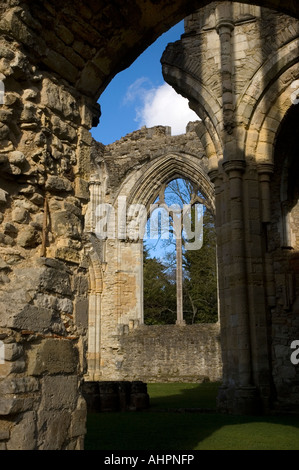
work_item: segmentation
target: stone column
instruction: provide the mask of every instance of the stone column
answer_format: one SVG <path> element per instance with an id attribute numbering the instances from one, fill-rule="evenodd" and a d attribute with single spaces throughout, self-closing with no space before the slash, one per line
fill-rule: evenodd
<path id="1" fill-rule="evenodd" d="M 222 88 L 222 98 L 223 120 L 223 127 L 225 134 L 225 139 L 232 134 L 234 127 L 234 97 L 233 74 L 233 57 L 232 34 L 234 28 L 234 24 L 232 16 L 232 6 L 231 2 L 225 2 L 217 6 L 216 13 L 216 18 L 217 20 L 216 29 L 218 33 L 220 42 L 220 51 L 221 69 L 220 69 Z"/>
<path id="2" fill-rule="evenodd" d="M 181 325 L 185 324 L 183 317 L 183 287 L 182 264 L 182 237 L 180 235 L 176 237 L 176 283 L 177 305 L 177 317 L 176 324 Z"/>
<path id="3" fill-rule="evenodd" d="M 209 176 L 215 188 L 215 224 L 217 240 L 217 266 L 218 288 L 218 311 L 221 333 L 221 345 L 223 368 L 222 384 L 226 386 L 229 382 L 229 373 L 228 358 L 229 340 L 228 336 L 229 332 L 229 325 L 227 319 L 227 300 L 225 294 L 225 273 L 224 275 L 225 265 L 223 245 L 225 238 L 224 227 L 226 222 L 225 219 L 225 210 L 223 184 L 223 177 L 218 170 L 215 168 L 209 171 Z"/>
<path id="4" fill-rule="evenodd" d="M 101 326 L 101 304 L 102 284 L 102 280 L 94 278 L 91 284 L 89 295 L 89 310 L 88 333 L 88 351 L 87 355 L 88 363 L 88 369 L 87 376 L 86 380 L 93 381 L 100 380 L 100 344 L 101 340 L 100 336 Z"/>
<path id="5" fill-rule="evenodd" d="M 229 191 L 226 199 L 227 209 L 229 213 L 228 221 L 229 233 L 226 264 L 226 269 L 229 269 L 227 294 L 231 298 L 230 311 L 225 312 L 227 327 L 227 337 L 231 354 L 229 361 L 228 380 L 228 385 L 223 387 L 219 392 L 219 406 L 234 413 L 249 414 L 260 412 L 261 401 L 257 389 L 253 382 L 253 375 L 251 351 L 251 326 L 249 314 L 248 280 L 247 275 L 247 262 L 245 244 L 246 235 L 244 228 L 244 205 L 243 194 L 244 188 L 243 175 L 246 167 L 245 160 L 233 160 L 222 163 L 229 180 L 228 185 Z"/>
<path id="6" fill-rule="evenodd" d="M 248 386 L 251 382 L 252 378 L 251 374 L 250 341 L 248 310 L 247 285 L 244 236 L 243 215 L 243 191 L 242 176 L 245 169 L 245 161 L 232 161 L 230 162 L 225 162 L 223 166 L 229 178 L 230 194 L 230 218 L 231 238 L 230 242 L 231 248 L 231 260 L 230 267 L 232 274 L 233 286 L 231 289 L 234 301 L 233 310 L 231 313 L 231 326 L 235 329 L 236 339 L 235 347 L 237 347 L 239 376 L 239 382 L 240 386 Z"/>
<path id="7" fill-rule="evenodd" d="M 261 213 L 263 223 L 269 223 L 271 220 L 271 216 L 270 205 L 271 201 L 270 192 L 270 184 L 271 176 L 274 170 L 274 166 L 272 163 L 265 162 L 261 163 L 258 163 L 257 168 L 258 173 L 259 177 L 259 180 L 261 195 L 262 215 Z"/>
<path id="8" fill-rule="evenodd" d="M 271 202 L 270 185 L 271 179 L 274 169 L 274 164 L 267 162 L 262 162 L 258 164 L 257 169 L 259 178 L 259 182 L 261 198 L 261 216 L 264 240 L 266 284 L 267 298 L 268 307 L 274 307 L 276 303 L 276 297 L 274 275 L 272 256 L 268 251 L 268 226 L 271 221 Z"/>

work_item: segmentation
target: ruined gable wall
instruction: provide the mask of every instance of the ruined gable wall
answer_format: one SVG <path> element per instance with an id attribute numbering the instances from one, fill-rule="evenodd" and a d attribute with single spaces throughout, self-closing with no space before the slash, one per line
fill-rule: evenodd
<path id="1" fill-rule="evenodd" d="M 177 154 L 194 155 L 199 161 L 201 167 L 208 171 L 208 162 L 205 156 L 202 145 L 196 133 L 197 122 L 189 123 L 186 129 L 186 133 L 179 135 L 171 135 L 171 127 L 159 126 L 151 128 L 142 127 L 141 129 L 127 135 L 115 142 L 106 146 L 103 155 L 103 160 L 107 174 L 106 190 L 112 200 L 127 176 L 131 173 L 161 157 L 168 154 Z"/>
<path id="2" fill-rule="evenodd" d="M 219 325 L 198 325 L 183 327 L 172 325 L 158 327 L 144 326 L 143 321 L 143 282 L 142 278 L 143 256 L 143 242 L 139 239 L 133 240 L 126 236 L 122 239 L 117 239 L 117 223 L 115 236 L 101 241 L 101 254 L 105 267 L 102 277 L 103 287 L 101 295 L 99 315 L 100 355 L 100 371 L 89 370 L 89 374 L 92 378 L 97 373 L 100 380 L 134 380 L 139 378 L 145 381 L 166 380 L 178 381 L 185 380 L 197 381 L 204 376 L 212 380 L 221 378 L 221 363 L 219 341 Z M 153 203 L 162 184 L 174 178 L 190 176 L 190 164 L 193 170 L 192 177 L 201 185 L 202 174 L 210 191 L 208 195 L 213 201 L 213 193 L 207 176 L 208 162 L 196 132 L 198 122 L 189 123 L 185 134 L 171 136 L 171 128 L 160 126 L 149 128 L 144 127 L 105 147 L 96 145 L 93 154 L 93 176 L 91 186 L 91 199 L 87 213 L 86 225 L 92 233 L 96 233 L 96 218 L 91 214 L 95 212 L 96 203 L 109 203 L 115 212 L 116 222 L 118 214 L 118 196 L 125 197 L 128 204 L 132 201 L 132 193 L 140 195 L 133 198 L 133 203 L 137 204 L 145 202 L 144 192 L 149 193 L 149 199 Z M 93 347 L 91 342 L 88 355 L 92 355 Z M 129 205 L 121 211 L 121 217 L 124 210 L 129 210 Z M 167 370 L 172 372 L 167 379 Z"/>

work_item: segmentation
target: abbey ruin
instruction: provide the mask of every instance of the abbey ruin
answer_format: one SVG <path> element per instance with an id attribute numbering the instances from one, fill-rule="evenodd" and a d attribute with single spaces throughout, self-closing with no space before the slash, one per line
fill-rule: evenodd
<path id="1" fill-rule="evenodd" d="M 299 410 L 299 364 L 290 359 L 299 336 L 299 225 L 297 137 L 299 108 L 299 10 L 296 1 L 257 0 L 253 3 L 165 0 L 158 2 L 152 0 L 108 3 L 94 0 L 51 1 L 3 0 L 0 6 L 0 432 L 0 450 L 83 450 L 86 427 L 86 404 L 81 391 L 85 381 L 118 380 L 221 380 L 217 404 L 222 412 L 252 414 Z M 211 325 L 166 325 L 163 329 L 144 325 L 142 303 L 142 239 L 98 237 L 96 206 L 107 203 L 121 221 L 119 202 L 125 197 L 129 205 L 151 205 L 163 185 L 180 176 L 198 184 L 210 205 L 214 208 L 217 239 L 219 322 Z M 143 128 L 106 147 L 93 139 L 89 130 L 100 122 L 99 96 L 117 73 L 131 64 L 159 35 L 184 18 L 186 31 L 178 41 L 168 45 L 161 59 L 164 78 L 179 93 L 188 99 L 199 120 L 189 124 L 184 135 L 172 136 L 169 127 Z"/>

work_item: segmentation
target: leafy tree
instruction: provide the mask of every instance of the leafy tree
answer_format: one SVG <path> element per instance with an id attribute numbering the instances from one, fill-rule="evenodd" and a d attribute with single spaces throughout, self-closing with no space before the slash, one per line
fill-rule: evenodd
<path id="1" fill-rule="evenodd" d="M 187 275 L 185 275 L 183 288 L 184 294 L 184 319 L 188 323 L 216 322 L 218 318 L 217 307 L 217 282 L 216 259 L 216 236 L 213 217 L 208 211 L 205 211 L 203 222 L 203 245 L 201 249 L 185 251 L 184 256 L 184 268 Z"/>
<path id="2" fill-rule="evenodd" d="M 144 315 L 145 323 L 150 325 L 159 324 L 168 324 L 175 323 L 176 319 L 176 287 L 167 274 L 167 268 L 155 258 L 150 258 L 147 249 L 144 247 L 144 311 Z"/>
<path id="3" fill-rule="evenodd" d="M 200 250 L 187 250 L 183 248 L 183 302 L 184 318 L 187 323 L 216 322 L 218 317 L 217 312 L 217 283 L 216 260 L 216 237 L 214 223 L 212 214 L 205 208 L 203 220 L 203 244 Z M 150 257 L 147 248 L 144 254 L 144 304 L 145 322 L 149 324 L 157 324 L 176 323 L 176 295 L 175 272 L 176 261 L 175 246 L 175 240 L 171 238 L 163 241 L 165 252 L 162 262 Z M 185 204 L 189 203 L 195 191 L 194 185 L 187 181 L 181 180 L 174 180 L 166 187 L 165 198 L 168 205 L 175 203 Z M 200 201 L 205 202 L 202 196 L 198 191 L 197 195 Z M 195 210 L 190 215 L 194 218 Z M 172 244 L 173 250 L 168 250 Z"/>

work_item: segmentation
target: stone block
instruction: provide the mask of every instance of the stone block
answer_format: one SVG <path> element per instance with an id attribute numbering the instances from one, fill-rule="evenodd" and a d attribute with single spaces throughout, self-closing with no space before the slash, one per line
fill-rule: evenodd
<path id="1" fill-rule="evenodd" d="M 62 411 L 54 410 L 50 412 L 48 411 L 41 411 L 38 413 L 37 430 L 38 440 L 37 444 L 39 450 L 63 450 L 69 438 L 69 429 L 71 416 L 70 413 L 64 410 Z"/>
<path id="2" fill-rule="evenodd" d="M 67 340 L 49 338 L 44 340 L 40 345 L 33 346 L 29 352 L 28 350 L 28 374 L 35 376 L 41 375 L 45 373 L 52 375 L 53 374 L 67 374 L 76 372 L 78 360 L 78 352 L 71 341 Z"/>
<path id="3" fill-rule="evenodd" d="M 49 309 L 45 308 L 37 307 L 33 305 L 27 304 L 21 311 L 16 314 L 12 320 L 11 325 L 13 327 L 25 330 L 40 331 L 51 328 L 52 319 L 53 315 L 53 311 Z"/>
<path id="4" fill-rule="evenodd" d="M 39 245 L 41 241 L 41 237 L 40 234 L 33 226 L 29 225 L 30 226 L 26 226 L 21 232 L 20 230 L 17 240 L 18 245 L 19 245 L 24 248 L 33 248 Z"/>
<path id="5" fill-rule="evenodd" d="M 71 420 L 70 433 L 70 437 L 78 437 L 86 434 L 86 409 L 77 409 L 72 413 Z"/>
<path id="6" fill-rule="evenodd" d="M 24 208 L 20 207 L 16 207 L 12 212 L 12 219 L 13 221 L 21 224 L 25 224 L 27 223 L 29 219 L 29 215 L 28 211 Z"/>
<path id="7" fill-rule="evenodd" d="M 75 182 L 75 195 L 79 198 L 88 201 L 90 197 L 89 190 L 89 186 L 87 181 L 79 177 L 76 177 Z"/>
<path id="8" fill-rule="evenodd" d="M 18 378 L 9 378 L 0 382 L 0 394 L 2 395 L 9 394 L 28 393 L 37 391 L 39 389 L 39 385 L 37 379 L 30 377 L 22 377 Z"/>
<path id="9" fill-rule="evenodd" d="M 47 177 L 46 184 L 46 189 L 49 191 L 68 192 L 72 191 L 72 183 L 67 179 L 63 177 L 60 177 L 51 175 Z"/>
<path id="10" fill-rule="evenodd" d="M 8 193 L 2 189 L 0 187 L 0 204 L 6 203 L 7 201 L 7 197 Z"/>
<path id="11" fill-rule="evenodd" d="M 55 252 L 55 257 L 62 260 L 77 264 L 80 264 L 80 254 L 77 250 L 67 247 L 58 247 L 56 251 Z"/>
<path id="12" fill-rule="evenodd" d="M 88 307 L 89 303 L 88 298 L 84 297 L 79 297 L 75 299 L 74 317 L 76 325 L 85 328 L 89 327 L 88 326 Z"/>
<path id="13" fill-rule="evenodd" d="M 7 378 L 10 374 L 15 373 L 23 373 L 26 367 L 26 364 L 24 360 L 18 360 L 11 362 L 7 361 L 6 360 L 4 364 L 0 364 L 0 379 Z"/>
<path id="14" fill-rule="evenodd" d="M 65 210 L 63 211 L 58 211 L 53 214 L 52 218 L 53 230 L 55 234 L 59 236 L 75 238 L 75 239 L 79 238 L 82 232 L 81 221 L 78 217 L 71 212 Z"/>
<path id="15" fill-rule="evenodd" d="M 63 78 L 67 79 L 70 83 L 74 83 L 76 79 L 78 71 L 68 60 L 61 55 L 57 53 L 53 50 L 49 50 L 48 54 L 46 54 L 43 60 L 44 63 L 53 70 L 60 74 Z"/>
<path id="16" fill-rule="evenodd" d="M 16 422 L 11 429 L 10 435 L 10 439 L 7 443 L 7 450 L 36 450 L 36 415 L 34 411 L 28 411 L 22 415 L 20 421 Z"/>
<path id="17" fill-rule="evenodd" d="M 20 357 L 23 353 L 23 347 L 21 344 L 15 343 L 7 343 L 9 344 L 5 344 L 5 360 L 8 361 L 14 361 Z"/>
<path id="18" fill-rule="evenodd" d="M 9 160 L 10 163 L 17 166 L 21 166 L 26 162 L 26 158 L 24 154 L 22 152 L 18 151 L 12 151 L 14 152 L 10 152 L 8 156 Z"/>
<path id="19" fill-rule="evenodd" d="M 13 237 L 17 234 L 18 230 L 13 224 L 9 223 L 5 223 L 4 228 L 4 233 Z"/>
<path id="20" fill-rule="evenodd" d="M 34 401 L 34 399 L 30 397 L 21 398 L 13 396 L 7 396 L 3 397 L 0 397 L 0 415 L 5 415 L 5 416 L 19 413 L 32 409 Z"/>
<path id="21" fill-rule="evenodd" d="M 81 295 L 88 294 L 89 284 L 87 276 L 79 275 L 73 277 L 73 290 L 77 292 L 79 296 Z"/>
<path id="22" fill-rule="evenodd" d="M 73 34 L 69 29 L 62 25 L 57 25 L 55 28 L 55 30 L 57 34 L 62 40 L 65 44 L 69 45 L 73 43 L 74 39 L 74 35 Z"/>
<path id="23" fill-rule="evenodd" d="M 56 116 L 52 116 L 51 120 L 53 128 L 53 132 L 62 140 L 66 140 L 72 142 L 76 139 L 77 135 L 76 131 L 72 126 L 67 124 L 60 119 Z"/>
<path id="24" fill-rule="evenodd" d="M 76 405 L 78 397 L 78 383 L 79 379 L 77 375 L 73 376 L 53 375 L 55 376 L 45 376 L 42 380 L 42 401 L 41 406 L 44 411 L 57 410 L 61 410 L 65 409 L 70 412 L 75 410 Z"/>
<path id="25" fill-rule="evenodd" d="M 63 312 L 68 314 L 72 314 L 73 312 L 73 303 L 70 299 L 66 298 L 61 298 L 63 299 L 57 299 L 57 302 L 56 307 L 58 311 Z"/>
<path id="26" fill-rule="evenodd" d="M 51 268 L 49 267 L 45 270 L 44 270 L 40 278 L 40 288 L 47 292 L 51 293 L 56 293 L 60 294 L 64 296 L 70 296 L 72 293 L 71 289 L 70 280 L 68 273 L 62 270 Z"/>
<path id="27" fill-rule="evenodd" d="M 61 86 L 56 85 L 46 77 L 43 81 L 43 86 L 41 94 L 41 103 L 56 112 L 64 116 L 65 119 L 69 119 L 73 120 L 79 116 L 79 112 L 75 98 Z"/>

